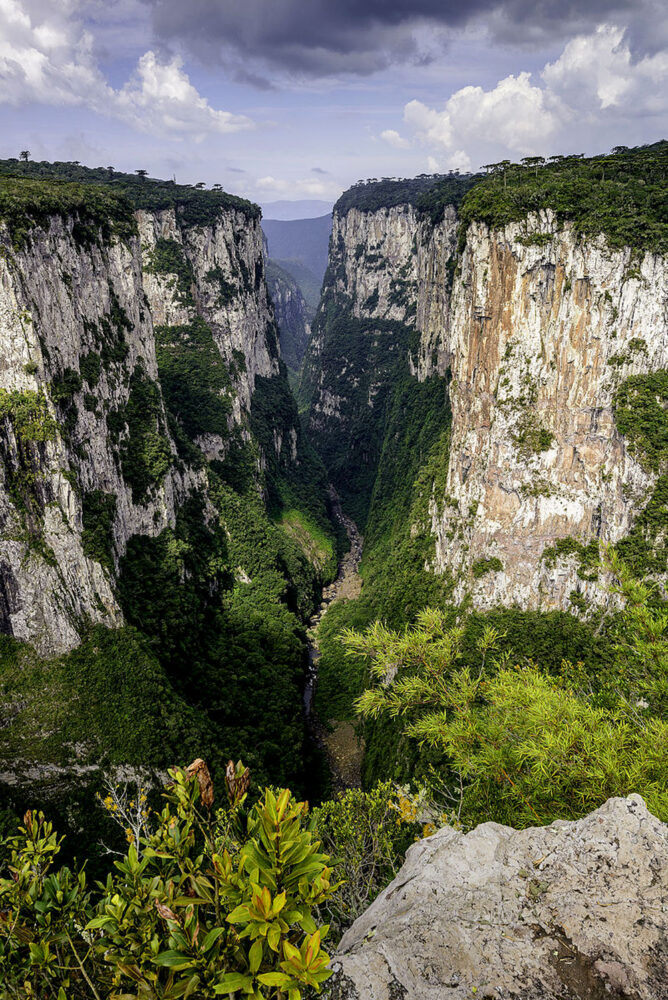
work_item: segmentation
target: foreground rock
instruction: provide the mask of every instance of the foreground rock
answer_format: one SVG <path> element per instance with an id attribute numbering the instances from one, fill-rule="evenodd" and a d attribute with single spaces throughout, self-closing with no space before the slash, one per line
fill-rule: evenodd
<path id="1" fill-rule="evenodd" d="M 521 831 L 487 822 L 467 835 L 446 828 L 412 847 L 398 876 L 345 934 L 333 963 L 337 973 L 328 988 L 333 1000 L 468 1000 L 475 997 L 533 1000 L 608 1000 L 664 1000 L 668 994 L 668 826 L 655 818 L 636 794 L 625 799 L 615 797 L 585 819 Z"/>

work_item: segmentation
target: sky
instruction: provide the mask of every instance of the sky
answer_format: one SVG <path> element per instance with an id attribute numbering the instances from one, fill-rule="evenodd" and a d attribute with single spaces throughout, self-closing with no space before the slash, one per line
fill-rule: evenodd
<path id="1" fill-rule="evenodd" d="M 476 170 L 485 163 L 537 154 L 594 153 L 668 137 L 668 0 L 164 0 L 0 0 L 0 156 L 8 158 L 28 148 L 33 159 L 70 160 L 175 178 L 181 183 L 220 183 L 227 190 L 263 203 L 287 199 L 333 200 L 359 178 Z"/>

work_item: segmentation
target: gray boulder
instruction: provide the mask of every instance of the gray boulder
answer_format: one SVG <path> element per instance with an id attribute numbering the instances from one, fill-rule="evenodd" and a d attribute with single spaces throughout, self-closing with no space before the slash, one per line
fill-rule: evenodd
<path id="1" fill-rule="evenodd" d="M 335 974 L 326 991 L 331 1000 L 475 1000 L 486 998 L 522 1000 L 668 1000 L 668 827 L 650 813 L 639 795 L 613 799 L 584 819 L 520 831 L 487 822 L 466 835 L 447 828 L 412 846 L 398 876 L 344 935 L 333 961 Z"/>

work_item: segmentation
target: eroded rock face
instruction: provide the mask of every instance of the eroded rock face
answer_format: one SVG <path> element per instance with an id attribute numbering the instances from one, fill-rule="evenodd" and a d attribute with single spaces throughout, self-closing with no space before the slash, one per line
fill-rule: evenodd
<path id="1" fill-rule="evenodd" d="M 327 988 L 330 1000 L 470 1000 L 471 996 L 515 1000 L 664 1000 L 668 997 L 668 827 L 650 814 L 639 795 L 613 799 L 584 819 L 521 831 L 487 822 L 466 835 L 447 828 L 411 847 L 399 875 L 346 933 L 332 962 L 336 975 Z"/>
<path id="2" fill-rule="evenodd" d="M 451 433 L 448 454 L 442 454 L 446 485 L 433 488 L 428 520 L 410 528 L 431 535 L 433 551 L 424 568 L 452 581 L 452 599 L 485 610 L 501 605 L 582 613 L 611 601 L 606 574 L 584 564 L 581 550 L 588 545 L 595 563 L 597 547 L 626 538 L 652 496 L 657 479 L 618 431 L 614 414 L 615 392 L 629 376 L 668 369 L 668 265 L 663 256 L 610 249 L 603 236 L 583 238 L 547 210 L 497 231 L 473 222 L 458 253 L 458 221 L 453 205 L 436 226 L 409 205 L 365 211 L 354 208 L 334 218 L 329 268 L 304 367 L 305 396 L 310 401 L 310 429 L 330 470 L 343 484 L 358 465 L 372 466 L 382 447 L 384 404 L 391 386 L 407 370 L 420 381 L 450 372 Z"/>
<path id="3" fill-rule="evenodd" d="M 451 397 L 453 417 L 446 497 L 433 497 L 432 528 L 436 538 L 435 571 L 452 573 L 457 581 L 456 600 L 470 590 L 477 608 L 513 603 L 525 608 L 569 608 L 571 595 L 594 605 L 608 601 L 604 578 L 588 579 L 575 557 L 549 561 L 543 553 L 559 539 L 613 543 L 625 536 L 650 495 L 656 476 L 646 471 L 617 430 L 613 410 L 614 391 L 625 377 L 668 367 L 668 268 L 663 258 L 649 254 L 634 260 L 631 250 L 610 251 L 603 238 L 583 240 L 567 224 L 559 229 L 549 211 L 495 233 L 480 224 L 470 226 L 443 339 L 452 369 Z M 475 578 L 471 567 L 492 560 L 496 568 Z"/>
<path id="4" fill-rule="evenodd" d="M 178 331 L 178 346 L 188 347 L 191 323 L 203 323 L 213 352 L 220 355 L 227 375 L 220 393 L 228 408 L 227 426 L 196 441 L 208 458 L 224 458 L 232 434 L 249 441 L 249 414 L 258 377 L 279 377 L 277 331 L 265 281 L 260 223 L 235 208 L 214 213 L 209 224 L 186 227 L 173 209 L 136 213 L 139 235 L 126 242 L 100 238 L 81 243 L 75 221 L 54 218 L 42 228 L 34 228 L 20 250 L 13 249 L 8 232 L 0 228 L 0 388 L 3 392 L 0 436 L 0 631 L 34 644 L 42 656 L 67 651 L 77 645 L 85 623 L 124 624 L 114 586 L 119 561 L 133 535 L 155 536 L 175 523 L 177 511 L 187 497 L 205 488 L 206 474 L 179 456 L 169 425 L 156 354 L 156 327 Z M 100 537 L 109 536 L 105 554 L 100 556 Z"/>

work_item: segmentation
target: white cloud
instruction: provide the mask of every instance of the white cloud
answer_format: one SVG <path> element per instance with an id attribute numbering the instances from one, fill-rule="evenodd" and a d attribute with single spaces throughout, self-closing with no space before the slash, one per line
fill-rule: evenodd
<path id="1" fill-rule="evenodd" d="M 593 137 L 600 134 L 603 147 L 615 124 L 622 131 L 618 141 L 625 141 L 625 120 L 637 120 L 639 115 L 664 115 L 668 110 L 668 49 L 634 62 L 624 29 L 613 25 L 602 25 L 589 34 L 578 36 L 567 43 L 558 59 L 546 65 L 536 80 L 527 72 L 507 76 L 489 90 L 469 85 L 453 93 L 440 110 L 414 99 L 404 106 L 404 120 L 421 142 L 439 152 L 449 169 L 467 170 L 473 160 L 479 165 L 486 157 L 498 158 L 500 154 L 513 157 L 572 149 L 574 143 L 583 139 L 591 146 Z M 665 121 L 657 123 L 657 134 L 664 131 Z"/>
<path id="2" fill-rule="evenodd" d="M 77 0 L 0 0 L 0 102 L 17 106 L 33 103 L 64 106 L 78 105 L 127 122 L 138 130 L 177 139 L 188 138 L 199 140 L 212 133 L 224 133 L 254 127 L 249 118 L 212 108 L 191 83 L 178 56 L 162 63 L 151 50 L 139 59 L 135 75 L 118 91 L 108 84 L 97 65 L 94 54 L 94 40 L 79 18 Z"/>
<path id="3" fill-rule="evenodd" d="M 123 89 L 115 94 L 114 101 L 117 114 L 142 131 L 165 133 L 172 136 L 191 136 L 196 140 L 202 140 L 207 134 L 234 132 L 254 126 L 249 118 L 214 109 L 197 91 L 182 68 L 182 61 L 178 56 L 166 63 L 160 63 L 153 51 L 148 51 L 140 58 L 134 79 L 128 82 Z"/>
<path id="4" fill-rule="evenodd" d="M 451 171 L 469 172 L 472 167 L 472 162 L 470 157 L 465 151 L 460 149 L 448 156 L 446 160 L 446 168 Z"/>
<path id="5" fill-rule="evenodd" d="M 410 147 L 410 142 L 399 134 L 396 130 L 388 129 L 381 132 L 381 138 L 396 149 L 405 149 Z"/>
<path id="6" fill-rule="evenodd" d="M 468 143 L 483 137 L 485 142 L 499 144 L 514 152 L 524 155 L 536 152 L 555 132 L 563 120 L 564 110 L 558 101 L 544 89 L 531 84 L 529 72 L 502 79 L 493 90 L 485 91 L 480 87 L 468 86 L 454 93 L 448 100 L 442 111 L 437 111 L 414 99 L 405 106 L 404 119 L 424 142 L 442 147 L 463 163 L 468 155 L 465 149 Z"/>
<path id="7" fill-rule="evenodd" d="M 611 25 L 601 25 L 590 35 L 576 37 L 567 44 L 558 60 L 545 66 L 541 75 L 548 88 L 560 94 L 574 106 L 605 109 L 614 108 L 642 111 L 656 108 L 658 98 L 663 109 L 668 107 L 668 94 L 659 86 L 668 80 L 668 52 L 664 51 L 634 62 L 622 28 Z"/>

